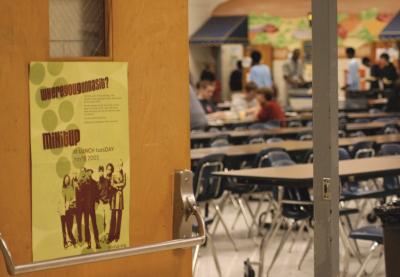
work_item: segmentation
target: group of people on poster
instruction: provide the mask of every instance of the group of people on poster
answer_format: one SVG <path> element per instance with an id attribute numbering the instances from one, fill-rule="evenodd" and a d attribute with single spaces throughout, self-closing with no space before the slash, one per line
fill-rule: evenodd
<path id="1" fill-rule="evenodd" d="M 105 167 L 99 165 L 97 175 L 91 168 L 82 168 L 71 176 L 67 174 L 63 179 L 61 196 L 58 209 L 60 214 L 64 248 L 67 249 L 71 244 L 74 248 L 78 244 L 83 245 L 83 230 L 84 232 L 84 240 L 87 245 L 87 249 L 91 249 L 91 232 L 92 230 L 97 250 L 102 248 L 100 241 L 109 244 L 120 239 L 122 216 L 122 212 L 124 208 L 124 200 L 123 191 L 126 185 L 126 174 L 123 169 L 123 162 L 121 161 L 115 170 L 113 163 L 108 163 Z M 104 235 L 99 239 L 99 228 Z M 74 224 L 76 224 L 76 231 L 74 236 L 74 234 Z M 97 222 L 99 218 L 103 222 Z M 67 234 L 69 238 L 67 241 Z"/>

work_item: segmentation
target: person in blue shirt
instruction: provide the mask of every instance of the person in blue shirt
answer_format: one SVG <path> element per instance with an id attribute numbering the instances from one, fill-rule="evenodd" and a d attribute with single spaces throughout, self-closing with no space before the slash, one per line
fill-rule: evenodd
<path id="1" fill-rule="evenodd" d="M 348 90 L 353 91 L 359 90 L 359 84 L 360 80 L 359 71 L 359 67 L 360 67 L 359 63 L 355 57 L 356 56 L 356 52 L 354 48 L 350 47 L 346 49 L 346 55 L 349 60 L 348 67 L 347 83 L 344 89 Z"/>
<path id="2" fill-rule="evenodd" d="M 264 64 L 260 64 L 262 57 L 261 53 L 256 50 L 251 53 L 252 65 L 250 72 L 249 81 L 253 82 L 256 84 L 258 88 L 266 88 L 271 89 L 273 88 L 273 84 L 271 72 L 270 68 L 266 65 Z"/>

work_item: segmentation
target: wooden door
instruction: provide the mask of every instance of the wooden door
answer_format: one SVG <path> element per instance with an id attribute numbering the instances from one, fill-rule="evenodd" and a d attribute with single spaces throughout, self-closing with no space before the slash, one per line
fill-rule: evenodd
<path id="1" fill-rule="evenodd" d="M 99 60 L 128 61 L 129 111 L 130 117 L 131 201 L 130 240 L 133 246 L 172 239 L 173 221 L 173 195 L 172 172 L 177 169 L 189 168 L 190 158 L 189 125 L 187 0 L 150 1 L 136 0 L 111 1 L 111 57 Z M 28 90 L 28 66 L 31 61 L 49 61 L 49 13 L 48 0 L 13 0 L 15 1 L 0 1 L 0 80 L 2 104 L 0 122 L 2 133 L 0 137 L 0 164 L 4 177 L 0 182 L 0 231 L 8 243 L 16 264 L 32 262 L 31 235 L 30 134 Z M 35 273 L 26 276 L 56 276 L 60 277 L 73 276 L 191 276 L 191 249 L 169 251 L 111 261 L 78 266 Z M 4 263 L 0 260 L 0 276 L 7 276 Z"/>

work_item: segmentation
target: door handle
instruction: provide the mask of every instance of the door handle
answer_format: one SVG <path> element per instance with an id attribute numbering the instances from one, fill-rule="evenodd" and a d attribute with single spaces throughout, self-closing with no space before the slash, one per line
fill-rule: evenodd
<path id="1" fill-rule="evenodd" d="M 70 257 L 56 259 L 19 265 L 14 264 L 11 253 L 3 236 L 0 233 L 0 249 L 3 255 L 6 267 L 9 275 L 16 275 L 51 269 L 96 262 L 110 260 L 161 251 L 186 248 L 204 244 L 206 237 L 205 224 L 195 200 L 192 190 L 192 172 L 188 170 L 175 171 L 175 177 L 174 222 L 174 236 L 180 233 L 180 238 L 162 242 L 127 248 L 92 254 Z M 195 217 L 198 225 L 198 235 L 193 237 L 191 233 L 192 222 L 190 219 L 191 215 Z M 188 234 L 189 228 L 190 225 L 190 234 Z M 179 193 L 180 197 L 176 198 Z"/>

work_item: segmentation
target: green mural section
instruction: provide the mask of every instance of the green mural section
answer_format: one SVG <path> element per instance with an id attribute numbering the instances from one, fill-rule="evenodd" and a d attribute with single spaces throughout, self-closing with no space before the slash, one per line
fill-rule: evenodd
<path id="1" fill-rule="evenodd" d="M 292 18 L 285 18 L 277 16 L 273 16 L 266 13 L 260 14 L 250 14 L 249 19 L 249 39 L 252 44 L 269 44 L 276 48 L 285 48 L 292 49 L 301 47 L 303 41 L 311 40 L 311 15 L 305 15 L 304 17 Z M 338 13 L 338 46 L 353 47 L 357 48 L 369 43 L 379 40 L 379 34 L 390 21 L 395 14 L 380 13 L 377 9 L 371 8 L 371 9 L 360 11 L 360 14 Z"/>

